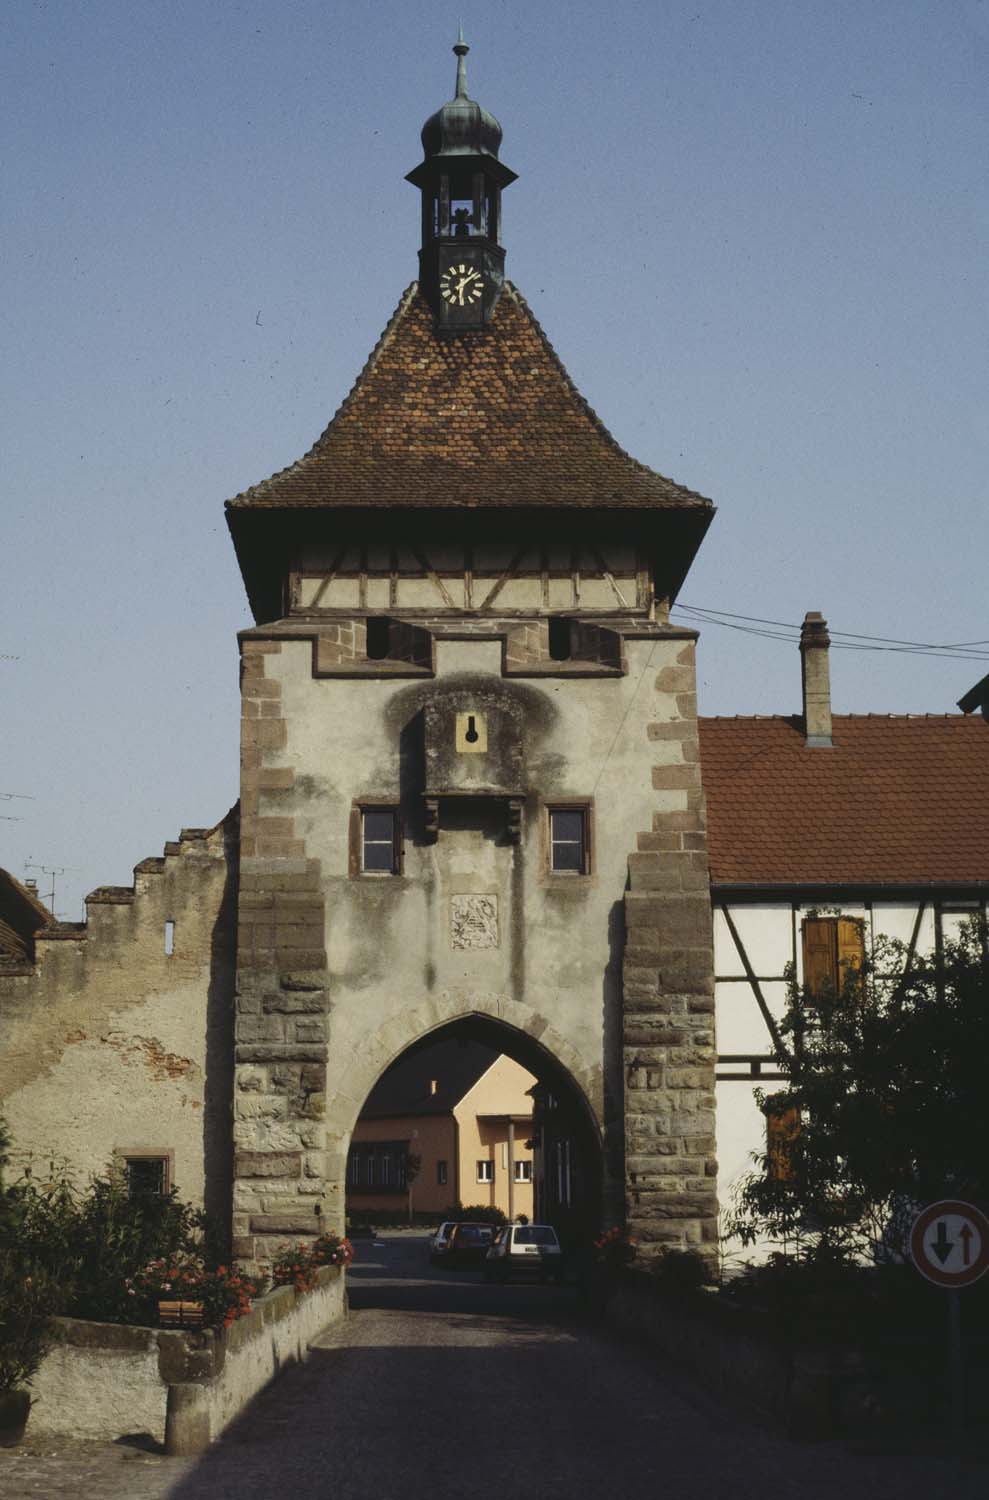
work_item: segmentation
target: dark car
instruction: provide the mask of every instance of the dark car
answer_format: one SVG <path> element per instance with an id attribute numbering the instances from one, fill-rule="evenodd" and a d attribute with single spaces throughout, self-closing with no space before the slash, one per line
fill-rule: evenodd
<path id="1" fill-rule="evenodd" d="M 455 1224 L 449 1239 L 446 1263 L 456 1266 L 481 1265 L 494 1238 L 494 1230 L 491 1225 L 468 1222 Z"/>

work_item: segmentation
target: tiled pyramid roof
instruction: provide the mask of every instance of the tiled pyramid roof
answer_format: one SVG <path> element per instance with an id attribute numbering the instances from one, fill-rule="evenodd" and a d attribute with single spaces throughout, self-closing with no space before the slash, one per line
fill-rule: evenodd
<path id="1" fill-rule="evenodd" d="M 911 885 L 989 883 L 989 725 L 978 716 L 835 716 L 832 749 L 806 749 L 800 717 L 706 718 L 700 720 L 701 765 L 708 806 L 708 833 L 712 884 L 778 885 L 879 884 Z"/>
<path id="2" fill-rule="evenodd" d="M 443 338 L 436 334 L 430 309 L 414 284 L 407 291 L 348 397 L 311 450 L 296 463 L 227 502 L 228 509 L 343 507 L 560 507 L 669 508 L 712 511 L 712 502 L 636 462 L 620 448 L 578 392 L 519 292 L 507 282 L 488 331 Z"/>

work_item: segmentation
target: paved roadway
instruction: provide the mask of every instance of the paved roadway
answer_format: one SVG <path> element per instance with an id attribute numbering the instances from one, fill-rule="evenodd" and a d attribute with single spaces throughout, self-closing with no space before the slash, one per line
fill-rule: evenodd
<path id="1" fill-rule="evenodd" d="M 31 1440 L 22 1450 L 0 1451 L 0 1500 L 381 1500 L 455 1500 L 482 1495 L 488 1500 L 583 1500 L 598 1496 L 640 1500 L 805 1500 L 987 1500 L 989 1467 L 983 1460 L 855 1453 L 842 1443 L 798 1444 L 708 1399 L 702 1390 L 645 1349 L 631 1348 L 579 1319 L 572 1288 L 482 1285 L 478 1274 L 430 1269 L 423 1236 L 399 1234 L 360 1244 L 350 1279 L 352 1317 L 319 1339 L 308 1362 L 285 1373 L 201 1460 L 170 1459 L 134 1444 L 107 1445 Z"/>

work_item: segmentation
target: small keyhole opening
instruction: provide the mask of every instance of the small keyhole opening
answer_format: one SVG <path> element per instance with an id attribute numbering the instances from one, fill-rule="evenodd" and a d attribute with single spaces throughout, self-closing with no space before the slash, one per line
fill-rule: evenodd
<path id="1" fill-rule="evenodd" d="M 472 744 L 476 743 L 480 737 L 475 725 L 475 715 L 468 715 L 468 726 L 465 735 L 466 742 Z"/>

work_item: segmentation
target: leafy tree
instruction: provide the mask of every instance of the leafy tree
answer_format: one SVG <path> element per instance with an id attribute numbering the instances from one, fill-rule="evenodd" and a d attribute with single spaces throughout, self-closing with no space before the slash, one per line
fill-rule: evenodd
<path id="1" fill-rule="evenodd" d="M 791 977 L 787 1011 L 781 1029 L 785 1050 L 779 1061 L 786 1087 L 771 1097 L 757 1096 L 765 1110 L 792 1124 L 758 1160 L 760 1169 L 743 1180 L 728 1217 L 727 1232 L 748 1244 L 767 1236 L 812 1259 L 842 1261 L 870 1252 L 883 1260 L 902 1255 L 916 1207 L 938 1198 L 956 1197 L 989 1207 L 989 1095 L 984 1082 L 985 1059 L 989 1056 L 989 960 L 984 922 L 972 921 L 935 956 L 911 958 L 901 943 L 879 940 L 861 969 L 848 965 L 837 993 L 802 993 Z"/>

